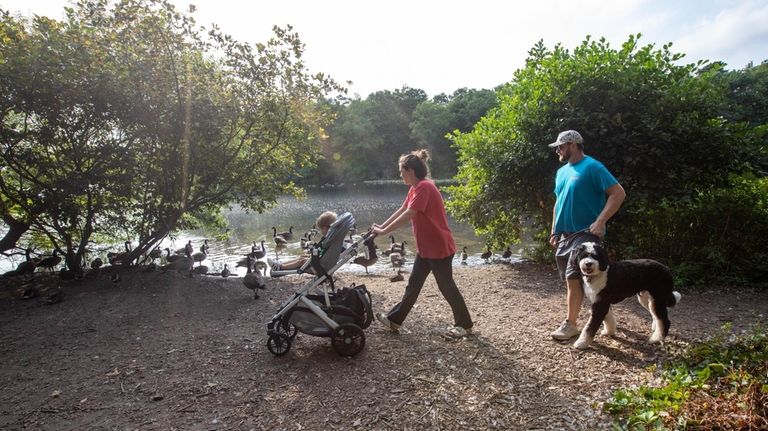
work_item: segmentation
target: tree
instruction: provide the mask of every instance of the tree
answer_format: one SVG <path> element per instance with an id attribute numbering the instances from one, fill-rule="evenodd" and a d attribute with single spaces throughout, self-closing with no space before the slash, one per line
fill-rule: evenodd
<path id="1" fill-rule="evenodd" d="M 485 89 L 479 90 L 462 88 L 457 90 L 449 97 L 442 94 L 435 97 L 430 101 L 426 101 L 417 106 L 410 126 L 412 138 L 418 147 L 426 148 L 431 151 L 432 155 L 431 167 L 433 176 L 437 178 L 445 178 L 452 177 L 456 172 L 456 152 L 447 136 L 452 131 L 469 132 L 478 120 L 490 109 L 497 106 L 495 91 Z"/>
<path id="2" fill-rule="evenodd" d="M 86 247 L 95 233 L 128 239 L 139 238 L 134 257 L 146 251 L 171 232 L 217 212 L 221 206 L 234 202 L 258 212 L 273 204 L 281 193 L 297 191 L 290 178 L 317 159 L 318 140 L 329 118 L 322 102 L 327 92 L 344 90 L 325 74 L 309 74 L 302 61 L 303 45 L 291 28 L 275 28 L 275 38 L 254 47 L 236 41 L 214 27 L 204 36 L 191 17 L 178 13 L 170 3 L 157 0 L 127 0 L 116 4 L 86 0 L 69 9 L 63 23 L 36 16 L 29 25 L 3 14 L 1 59 L 0 70 L 3 94 L 2 158 L 9 169 L 2 170 L 3 211 L 13 216 L 24 215 L 34 229 L 47 235 L 55 249 L 65 253 L 70 267 L 80 267 Z"/>
<path id="3" fill-rule="evenodd" d="M 637 226 L 648 227 L 647 212 L 662 204 L 670 206 L 699 199 L 704 192 L 726 188 L 731 184 L 731 175 L 752 170 L 751 157 L 755 150 L 744 142 L 753 139 L 749 129 L 720 117 L 727 95 L 712 81 L 717 69 L 703 71 L 704 63 L 677 65 L 682 56 L 671 52 L 668 44 L 657 50 L 653 45 L 638 46 L 639 36 L 632 36 L 616 51 L 604 41 L 588 38 L 571 53 L 559 45 L 550 51 L 540 42 L 531 49 L 525 67 L 515 73 L 513 80 L 499 91 L 500 106 L 481 120 L 470 133 L 455 133 L 451 137 L 459 149 L 459 185 L 450 189 L 451 197 L 448 205 L 453 214 L 468 221 L 497 245 L 518 241 L 523 228 L 531 225 L 543 242 L 551 222 L 554 171 L 560 166 L 547 144 L 562 130 L 577 128 L 585 138 L 587 152 L 605 163 L 627 190 L 628 198 L 618 216 L 609 228 L 612 248 L 616 254 L 665 258 L 664 246 L 679 242 L 674 233 L 638 231 Z M 639 236 L 654 238 L 654 248 L 638 249 Z"/>

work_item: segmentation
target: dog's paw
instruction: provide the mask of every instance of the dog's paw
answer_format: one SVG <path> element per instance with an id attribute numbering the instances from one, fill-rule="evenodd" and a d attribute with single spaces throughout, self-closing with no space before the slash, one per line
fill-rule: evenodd
<path id="1" fill-rule="evenodd" d="M 655 343 L 659 343 L 663 342 L 664 338 L 660 333 L 658 333 L 654 332 L 649 339 L 648 342 L 653 344 Z"/>
<path id="2" fill-rule="evenodd" d="M 582 350 L 586 349 L 590 346 L 591 342 L 590 340 L 584 339 L 580 337 L 573 345 L 574 349 Z"/>
<path id="3" fill-rule="evenodd" d="M 603 328 L 600 333 L 601 336 L 607 336 L 612 337 L 616 335 L 616 330 L 614 329 Z"/>

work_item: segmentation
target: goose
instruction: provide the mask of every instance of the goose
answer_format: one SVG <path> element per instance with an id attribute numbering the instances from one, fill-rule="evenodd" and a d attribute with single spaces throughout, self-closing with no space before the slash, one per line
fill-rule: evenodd
<path id="1" fill-rule="evenodd" d="M 65 263 L 65 266 L 60 269 L 59 272 L 59 279 L 63 281 L 70 281 L 75 279 L 76 278 L 76 274 L 74 270 L 70 270 Z"/>
<path id="2" fill-rule="evenodd" d="M 389 236 L 391 243 L 390 241 L 390 246 L 388 249 L 384 250 L 383 254 L 386 256 L 388 256 L 392 253 L 394 248 L 396 248 L 398 244 L 395 241 L 395 239 L 393 235 L 391 235 Z"/>
<path id="3" fill-rule="evenodd" d="M 192 272 L 199 275 L 205 275 L 207 274 L 209 270 L 208 266 L 204 265 L 197 265 L 199 266 L 193 268 Z"/>
<path id="4" fill-rule="evenodd" d="M 118 253 L 111 252 L 107 253 L 107 257 L 110 264 L 113 265 L 119 264 L 124 265 L 130 265 L 131 261 L 127 259 L 130 257 L 131 247 L 130 249 L 131 243 L 129 240 L 124 243 L 125 250 L 124 252 Z"/>
<path id="5" fill-rule="evenodd" d="M 242 281 L 246 288 L 254 291 L 254 299 L 258 299 L 259 297 L 256 289 L 265 289 L 266 287 L 264 280 L 260 271 L 252 269 L 254 262 L 252 258 L 249 258 L 250 260 L 248 264 L 246 275 L 244 276 Z"/>
<path id="6" fill-rule="evenodd" d="M 277 246 L 282 246 L 286 245 L 288 241 L 287 240 L 283 235 L 284 234 L 277 234 L 277 232 L 276 227 L 272 227 L 273 233 L 273 239 L 275 242 Z"/>
<path id="7" fill-rule="evenodd" d="M 45 305 L 50 305 L 58 303 L 62 301 L 64 297 L 64 291 L 60 288 L 62 287 L 58 287 L 49 293 L 47 291 L 45 296 L 41 297 L 40 302 Z"/>
<path id="8" fill-rule="evenodd" d="M 392 264 L 393 268 L 398 268 L 403 266 L 405 262 L 405 259 L 398 253 L 394 252 L 390 254 L 390 260 Z"/>
<path id="9" fill-rule="evenodd" d="M 510 246 L 508 246 L 502 255 L 502 258 L 506 260 L 510 259 L 512 252 Z"/>
<path id="10" fill-rule="evenodd" d="M 37 265 L 35 263 L 31 258 L 30 254 L 32 249 L 28 248 L 25 251 L 26 260 L 18 264 L 16 268 L 16 275 L 33 275 Z"/>
<path id="11" fill-rule="evenodd" d="M 266 275 L 267 267 L 268 267 L 267 263 L 259 260 L 258 260 L 254 262 L 254 270 L 259 271 Z"/>
<path id="12" fill-rule="evenodd" d="M 468 256 L 467 251 L 467 246 L 463 247 L 461 255 L 461 263 L 465 265 L 467 264 L 467 260 Z"/>
<path id="13" fill-rule="evenodd" d="M 90 266 L 92 270 L 98 270 L 103 264 L 103 260 L 99 257 L 97 257 L 91 261 Z"/>
<path id="14" fill-rule="evenodd" d="M 227 264 L 225 263 L 223 268 L 220 274 L 225 279 L 231 275 L 231 271 L 229 269 Z"/>
<path id="15" fill-rule="evenodd" d="M 170 254 L 170 250 L 169 248 L 165 248 L 166 252 L 166 262 L 170 263 L 181 259 L 186 259 L 187 257 L 182 254 L 176 254 L 172 255 Z"/>
<path id="16" fill-rule="evenodd" d="M 481 254 L 481 258 L 486 261 L 486 264 L 492 255 L 492 252 L 490 251 L 490 247 L 487 247 L 487 250 Z"/>
<path id="17" fill-rule="evenodd" d="M 200 252 L 195 253 L 191 256 L 194 262 L 198 262 L 198 264 L 200 264 L 206 259 L 208 255 L 207 255 L 209 248 L 208 244 L 208 240 L 206 239 L 204 243 L 200 248 Z"/>
<path id="18" fill-rule="evenodd" d="M 162 250 L 159 248 L 157 247 L 150 251 L 149 256 L 152 260 L 153 261 L 162 257 Z"/>
<path id="19" fill-rule="evenodd" d="M 389 281 L 392 282 L 397 282 L 404 281 L 404 276 L 402 275 L 402 271 L 398 269 L 397 273 L 396 275 L 389 278 Z"/>
<path id="20" fill-rule="evenodd" d="M 353 263 L 363 266 L 365 269 L 366 274 L 369 274 L 368 267 L 376 263 L 378 259 L 378 256 L 376 252 L 376 247 L 374 241 L 370 240 L 367 244 L 366 256 L 359 256 L 354 259 Z"/>
<path id="21" fill-rule="evenodd" d="M 172 261 L 165 265 L 159 268 L 164 271 L 169 270 L 173 270 L 179 272 L 187 272 L 191 271 L 194 263 L 194 260 L 190 257 L 180 256 L 180 258 Z"/>
<path id="22" fill-rule="evenodd" d="M 300 245 L 302 249 L 306 249 L 310 247 L 312 244 L 312 237 L 314 236 L 315 232 L 311 230 L 311 231 L 306 232 L 302 238 L 300 240 Z"/>
<path id="23" fill-rule="evenodd" d="M 263 259 L 266 255 L 266 250 L 264 244 L 264 239 L 263 241 L 262 239 L 260 248 L 256 247 L 256 242 L 254 241 L 252 248 L 251 255 L 256 259 Z"/>
<path id="24" fill-rule="evenodd" d="M 293 226 L 289 226 L 289 231 L 279 233 L 278 235 L 283 237 L 284 238 L 288 241 L 292 240 L 293 238 L 293 234 L 292 232 Z"/>
<path id="25" fill-rule="evenodd" d="M 186 257 L 191 257 L 194 251 L 193 247 L 192 242 L 190 239 L 186 245 L 185 244 L 184 251 L 184 255 L 186 255 Z"/>
<path id="26" fill-rule="evenodd" d="M 53 268 L 57 266 L 61 262 L 62 258 L 57 255 L 57 250 L 53 250 L 52 255 L 44 258 L 38 261 L 37 266 L 43 268 L 47 268 L 51 272 L 53 272 Z"/>

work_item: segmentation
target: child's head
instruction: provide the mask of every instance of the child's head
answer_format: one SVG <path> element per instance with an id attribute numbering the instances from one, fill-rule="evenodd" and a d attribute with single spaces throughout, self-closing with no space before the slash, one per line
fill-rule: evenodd
<path id="1" fill-rule="evenodd" d="M 316 224 L 322 235 L 326 235 L 331 225 L 335 222 L 337 218 L 337 214 L 330 211 L 326 211 L 319 216 L 316 221 Z"/>

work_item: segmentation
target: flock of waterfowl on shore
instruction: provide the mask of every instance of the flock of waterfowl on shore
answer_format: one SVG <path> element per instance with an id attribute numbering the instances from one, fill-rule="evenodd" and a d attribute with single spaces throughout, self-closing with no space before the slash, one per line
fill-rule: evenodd
<path id="1" fill-rule="evenodd" d="M 213 271 L 203 263 L 210 255 L 209 241 L 205 238 L 197 249 L 191 240 L 177 250 L 157 247 L 139 258 L 131 255 L 131 241 L 124 242 L 124 250 L 106 252 L 107 263 L 114 267 L 142 267 L 147 271 L 174 271 L 192 276 L 196 275 L 229 277 L 235 275 L 232 271 L 235 267 L 246 267 L 246 272 L 242 279 L 243 285 L 254 292 L 254 298 L 259 298 L 258 289 L 265 289 L 268 266 L 264 259 L 268 252 L 264 241 L 253 241 L 250 251 L 237 260 L 231 270 L 228 262 L 224 262 L 221 271 Z M 62 258 L 55 249 L 51 255 L 32 257 L 32 249 L 25 249 L 25 258 L 15 269 L 0 275 L 0 279 L 33 282 L 36 273 L 44 273 L 57 275 L 59 280 L 73 280 L 87 275 L 85 270 L 75 271 L 68 269 L 65 265 L 55 274 L 55 270 L 62 262 Z M 271 227 L 276 259 L 280 250 L 292 244 L 298 243 L 302 250 L 309 250 L 318 231 L 313 227 L 301 236 L 298 241 L 294 241 L 294 227 L 290 226 L 287 231 L 281 232 L 275 227 Z M 406 241 L 397 242 L 394 235 L 389 235 L 390 244 L 380 254 L 388 258 L 395 275 L 389 278 L 391 282 L 404 281 L 403 268 L 406 262 Z M 379 248 L 373 241 L 369 241 L 358 256 L 353 259 L 352 263 L 363 267 L 367 275 L 368 269 L 379 261 Z M 88 273 L 98 274 L 104 268 L 108 268 L 100 256 L 90 261 Z M 467 247 L 463 247 L 460 257 L 461 264 L 466 264 L 468 258 Z M 487 264 L 493 255 L 489 249 L 480 256 Z M 116 283 L 120 281 L 120 273 L 112 273 L 109 278 Z M 505 259 L 509 259 L 512 253 L 508 246 L 501 256 Z M 345 242 L 352 243 L 355 232 L 354 227 Z M 155 261 L 163 262 L 160 266 Z"/>

